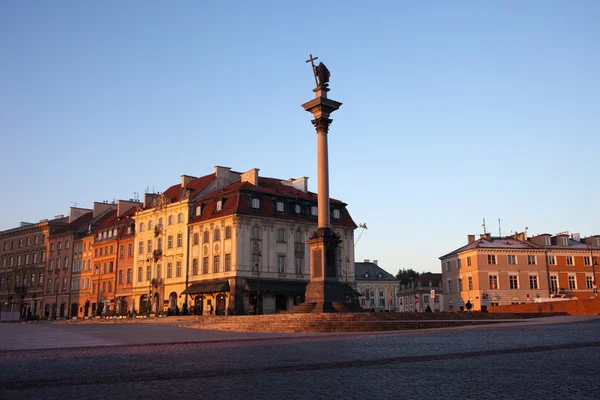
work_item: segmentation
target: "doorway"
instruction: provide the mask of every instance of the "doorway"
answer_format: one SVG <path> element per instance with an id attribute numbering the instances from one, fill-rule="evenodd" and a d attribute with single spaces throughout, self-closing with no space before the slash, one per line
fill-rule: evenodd
<path id="1" fill-rule="evenodd" d="M 278 294 L 275 298 L 275 304 L 276 312 L 282 311 L 283 310 L 287 310 L 287 296 L 282 294 Z"/>
<path id="2" fill-rule="evenodd" d="M 216 315 L 225 315 L 226 305 L 226 295 L 221 293 L 217 295 L 216 300 Z"/>

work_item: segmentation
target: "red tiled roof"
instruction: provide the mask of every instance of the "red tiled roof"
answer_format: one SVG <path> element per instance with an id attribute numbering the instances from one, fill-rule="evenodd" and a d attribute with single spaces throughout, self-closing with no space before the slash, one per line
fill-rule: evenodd
<path id="1" fill-rule="evenodd" d="M 67 233 L 71 233 L 77 230 L 88 223 L 93 217 L 93 212 L 90 211 L 76 219 L 70 223 L 57 229 L 51 236 L 55 236 Z"/>
<path id="2" fill-rule="evenodd" d="M 191 180 L 186 187 L 187 189 L 191 189 L 191 199 L 196 195 L 209 184 L 214 180 L 216 176 L 213 172 L 212 174 L 207 175 Z M 185 193 L 182 189 L 181 184 L 174 184 L 161 194 L 166 197 L 170 200 L 171 204 L 172 203 L 180 201 L 183 193 Z M 147 204 L 143 209 L 148 209 L 153 208 L 153 204 Z"/>

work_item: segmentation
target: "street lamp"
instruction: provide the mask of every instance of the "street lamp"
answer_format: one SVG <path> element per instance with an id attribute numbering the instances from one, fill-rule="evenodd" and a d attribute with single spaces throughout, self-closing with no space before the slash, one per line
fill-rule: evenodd
<path id="1" fill-rule="evenodd" d="M 257 253 L 257 261 L 256 265 L 257 277 L 256 294 L 255 303 L 255 315 L 259 315 L 259 297 L 260 293 L 259 288 L 260 276 L 260 272 L 259 265 L 260 267 L 261 252 Z"/>
<path id="2" fill-rule="evenodd" d="M 95 267 L 95 271 L 96 270 L 98 274 L 97 291 L 97 297 L 96 310 L 96 314 L 100 314 L 100 301 L 99 303 L 100 297 L 100 280 L 101 274 L 100 265 L 97 264 Z"/>
<path id="3" fill-rule="evenodd" d="M 596 268 L 598 267 L 598 263 L 595 260 L 593 253 L 592 243 L 592 239 L 588 238 L 586 242 L 587 247 L 590 252 L 590 264 L 592 267 L 593 280 L 592 289 L 595 297 L 598 297 L 597 289 L 596 287 L 597 283 L 596 278 Z"/>
<path id="4" fill-rule="evenodd" d="M 20 307 L 19 309 L 20 317 L 23 312 L 22 310 L 24 297 L 26 296 L 28 289 L 24 281 L 21 286 L 15 286 L 14 291 L 15 289 L 15 293 L 19 296 L 20 300 Z"/>

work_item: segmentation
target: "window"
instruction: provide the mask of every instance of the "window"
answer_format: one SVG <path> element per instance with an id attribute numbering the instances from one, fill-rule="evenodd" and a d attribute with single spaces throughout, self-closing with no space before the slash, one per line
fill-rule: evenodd
<path id="1" fill-rule="evenodd" d="M 572 256 L 566 256 L 566 263 L 568 266 L 572 266 L 574 265 L 573 258 Z"/>
<path id="2" fill-rule="evenodd" d="M 67 257 L 66 256 L 64 260 L 64 264 L 63 264 L 65 269 L 68 269 L 69 263 L 69 258 Z"/>
<path id="3" fill-rule="evenodd" d="M 487 258 L 488 264 L 496 264 L 496 256 L 491 254 L 488 254 Z"/>
<path id="4" fill-rule="evenodd" d="M 216 204 L 216 211 L 222 211 L 222 200 L 218 200 Z"/>
<path id="5" fill-rule="evenodd" d="M 177 261 L 176 264 L 176 277 L 181 277 L 182 274 L 181 261 Z"/>
<path id="6" fill-rule="evenodd" d="M 555 293 L 554 294 L 558 293 L 558 281 L 557 276 L 551 276 L 550 279 L 551 293 Z"/>
<path id="7" fill-rule="evenodd" d="M 22 239 L 19 239 L 18 242 L 18 248 L 22 248 Z"/>
<path id="8" fill-rule="evenodd" d="M 110 262 L 109 263 L 109 272 L 111 273 L 113 272 L 113 268 L 114 266 L 112 261 Z"/>
<path id="9" fill-rule="evenodd" d="M 174 219 L 173 215 L 169 215 L 167 219 L 168 223 L 168 225 L 172 225 L 174 223 Z"/>
<path id="10" fill-rule="evenodd" d="M 548 264 L 551 265 L 556 265 L 556 263 L 555 256 L 548 256 Z"/>
<path id="11" fill-rule="evenodd" d="M 195 245 L 199 244 L 199 232 L 198 234 L 197 232 L 193 234 L 193 244 Z"/>
<path id="12" fill-rule="evenodd" d="M 172 263 L 167 263 L 167 275 L 166 277 L 167 279 L 172 278 Z"/>
<path id="13" fill-rule="evenodd" d="M 472 265 L 471 262 L 471 257 L 467 257 L 467 266 L 471 266 Z"/>
<path id="14" fill-rule="evenodd" d="M 278 229 L 277 232 L 277 241 L 280 242 L 285 242 L 285 229 Z"/>
<path id="15" fill-rule="evenodd" d="M 468 290 L 473 290 L 473 280 L 471 276 L 470 276 L 466 279 L 468 279 Z"/>
<path id="16" fill-rule="evenodd" d="M 57 250 L 62 250 L 62 242 L 58 242 L 57 248 L 59 249 Z"/>
<path id="17" fill-rule="evenodd" d="M 182 223 L 184 219 L 183 217 L 183 213 L 179 213 L 177 218 L 178 222 L 178 223 Z"/>
<path id="18" fill-rule="evenodd" d="M 204 231 L 203 234 L 203 243 L 208 243 L 209 241 L 209 233 L 208 231 Z"/>
<path id="19" fill-rule="evenodd" d="M 593 289 L 593 277 L 591 276 L 586 276 L 586 288 L 589 289 Z"/>
<path id="20" fill-rule="evenodd" d="M 118 275 L 118 282 L 119 284 L 123 284 L 123 270 L 119 270 Z"/>
<path id="21" fill-rule="evenodd" d="M 149 231 L 153 229 L 153 221 L 151 220 L 149 221 L 148 222 L 148 229 Z"/>
<path id="22" fill-rule="evenodd" d="M 303 258 L 299 257 L 296 257 L 295 260 L 295 270 L 296 274 L 302 274 L 303 264 Z"/>
<path id="23" fill-rule="evenodd" d="M 303 237 L 302 232 L 298 230 L 298 231 L 295 232 L 295 243 L 302 243 L 303 241 Z"/>
<path id="24" fill-rule="evenodd" d="M 143 279 L 143 271 L 142 267 L 138 267 L 138 282 L 141 282 Z"/>
<path id="25" fill-rule="evenodd" d="M 171 235 L 167 237 L 167 248 L 169 249 L 173 248 L 173 236 Z"/>
<path id="26" fill-rule="evenodd" d="M 528 265 L 536 265 L 536 256 L 532 255 L 528 255 Z"/>
<path id="27" fill-rule="evenodd" d="M 551 239 L 550 241 L 550 237 L 545 236 L 544 239 L 544 245 L 550 245 Z"/>
<path id="28" fill-rule="evenodd" d="M 30 245 L 30 237 L 27 237 L 26 240 L 26 247 L 29 247 Z"/>
<path id="29" fill-rule="evenodd" d="M 260 207 L 260 200 L 257 198 L 253 198 L 251 202 L 251 207 L 255 209 L 259 209 Z"/>
<path id="30" fill-rule="evenodd" d="M 461 259 L 457 259 L 457 269 L 460 269 L 461 267 Z"/>
<path id="31" fill-rule="evenodd" d="M 311 206 L 311 215 L 313 216 L 317 216 L 318 214 L 318 207 L 316 206 Z"/>
<path id="32" fill-rule="evenodd" d="M 151 266 L 147 266 L 146 269 L 146 281 L 150 281 L 151 277 Z"/>
<path id="33" fill-rule="evenodd" d="M 294 206 L 294 210 L 296 214 L 300 214 L 301 212 L 301 206 L 297 204 Z"/>
<path id="34" fill-rule="evenodd" d="M 132 283 L 132 269 L 130 268 L 128 269 L 127 270 L 127 283 Z"/>
<path id="35" fill-rule="evenodd" d="M 103 282 L 102 285 L 102 292 L 106 292 L 106 282 Z"/>
<path id="36" fill-rule="evenodd" d="M 195 209 L 195 216 L 200 216 L 201 214 L 201 207 L 199 206 L 198 205 Z"/>
<path id="37" fill-rule="evenodd" d="M 125 249 L 123 245 L 120 245 L 120 251 L 119 249 L 120 255 L 120 257 L 123 258 L 125 257 Z"/>
<path id="38" fill-rule="evenodd" d="M 251 239 L 259 239 L 259 234 L 260 232 L 259 227 L 258 225 L 254 225 L 252 228 L 251 235 Z"/>
<path id="39" fill-rule="evenodd" d="M 566 246 L 567 244 L 567 238 L 565 237 L 561 237 L 560 240 L 561 245 Z"/>
<path id="40" fill-rule="evenodd" d="M 148 253 L 152 252 L 152 240 L 148 240 L 147 243 L 147 251 Z"/>
<path id="41" fill-rule="evenodd" d="M 48 270 L 51 271 L 53 270 L 53 262 L 52 258 L 49 262 Z M 11 258 L 11 265 L 12 263 L 12 256 Z"/>
<path id="42" fill-rule="evenodd" d="M 339 219 L 341 218 L 341 214 L 339 209 L 334 209 L 332 215 L 334 219 Z"/>
<path id="43" fill-rule="evenodd" d="M 20 254 L 18 257 L 17 255 L 17 266 L 20 266 L 21 265 L 21 261 L 22 259 Z"/>
<path id="44" fill-rule="evenodd" d="M 538 279 L 536 275 L 530 275 L 529 277 L 530 289 L 538 289 Z"/>
<path id="45" fill-rule="evenodd" d="M 498 289 L 498 277 L 495 275 L 489 275 L 489 288 L 492 289 Z"/>
<path id="46" fill-rule="evenodd" d="M 463 284 L 462 279 L 458 279 L 458 291 L 461 292 L 463 291 Z"/>
<path id="47" fill-rule="evenodd" d="M 161 264 L 157 264 L 157 267 L 156 278 L 161 279 L 162 277 L 162 268 Z"/>
<path id="48" fill-rule="evenodd" d="M 104 249 L 103 248 L 99 248 L 100 257 L 101 255 L 102 257 L 104 253 Z M 98 248 L 95 249 L 97 253 L 98 249 Z"/>
<path id="49" fill-rule="evenodd" d="M 227 272 L 231 270 L 231 254 L 225 254 L 225 264 L 224 268 L 225 272 Z"/>
<path id="50" fill-rule="evenodd" d="M 451 271 L 451 261 L 447 261 L 446 264 L 446 271 L 449 272 Z"/>
<path id="51" fill-rule="evenodd" d="M 216 255 L 213 258 L 213 273 L 217 273 L 220 272 L 220 256 Z"/>
<path id="52" fill-rule="evenodd" d="M 197 275 L 198 273 L 198 259 L 193 259 L 192 262 L 192 275 Z"/>
<path id="53" fill-rule="evenodd" d="M 141 241 L 139 241 L 138 246 L 138 254 L 143 254 L 143 242 Z"/>
<path id="54" fill-rule="evenodd" d="M 25 254 L 24 259 L 24 265 L 29 265 L 29 254 Z"/>
<path id="55" fill-rule="evenodd" d="M 509 288 L 512 289 L 519 289 L 518 284 L 518 279 L 517 275 L 510 275 L 509 278 Z"/>
<path id="56" fill-rule="evenodd" d="M 284 273 L 285 271 L 285 256 L 281 255 L 278 255 L 278 272 L 280 273 Z"/>
<path id="57" fill-rule="evenodd" d="M 576 283 L 575 276 L 568 276 L 568 279 L 569 289 L 576 289 Z"/>
<path id="58" fill-rule="evenodd" d="M 279 212 L 284 212 L 285 210 L 284 203 L 279 201 L 276 204 L 276 211 Z"/>
<path id="59" fill-rule="evenodd" d="M 206 275 L 207 273 L 208 275 L 208 257 L 203 257 L 202 270 L 202 274 Z"/>
<path id="60" fill-rule="evenodd" d="M 452 282 L 453 281 L 449 280 L 447 282 L 447 287 L 448 293 L 451 293 L 452 291 Z"/>
<path id="61" fill-rule="evenodd" d="M 160 236 L 157 240 L 157 250 L 162 250 L 162 239 Z"/>
<path id="62" fill-rule="evenodd" d="M 145 228 L 144 230 L 145 227 L 143 222 L 141 222 L 139 226 L 139 232 L 144 232 Z"/>
<path id="63" fill-rule="evenodd" d="M 252 269 L 253 271 L 258 270 L 260 262 L 260 254 L 256 253 L 253 253 L 252 256 Z"/>
<path id="64" fill-rule="evenodd" d="M 178 233 L 177 236 L 177 247 L 182 247 L 183 243 L 182 245 L 182 233 Z"/>
<path id="65" fill-rule="evenodd" d="M 507 256 L 508 260 L 508 264 L 511 265 L 516 265 L 516 256 L 514 255 L 509 255 Z"/>
<path id="66" fill-rule="evenodd" d="M 219 241 L 220 239 L 220 229 L 216 228 L 213 234 L 214 238 L 212 239 L 215 241 Z"/>
<path id="67" fill-rule="evenodd" d="M 591 266 L 591 258 L 588 256 L 584 256 L 584 265 L 587 266 Z"/>

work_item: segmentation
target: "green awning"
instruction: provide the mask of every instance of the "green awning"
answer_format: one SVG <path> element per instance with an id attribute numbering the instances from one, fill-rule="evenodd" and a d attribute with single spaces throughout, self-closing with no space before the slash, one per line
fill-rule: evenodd
<path id="1" fill-rule="evenodd" d="M 225 292 L 229 292 L 230 288 L 228 280 L 220 280 L 216 281 L 209 281 L 197 282 L 192 284 L 186 289 L 181 294 L 191 294 L 189 295 L 197 294 L 214 293 Z"/>
<path id="2" fill-rule="evenodd" d="M 305 294 L 307 282 L 298 282 L 277 280 L 267 279 L 263 280 L 251 279 L 246 279 L 244 287 L 244 291 L 254 292 L 258 291 L 271 293 L 294 294 Z"/>

